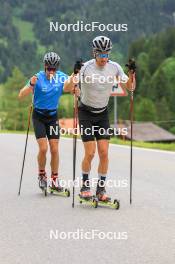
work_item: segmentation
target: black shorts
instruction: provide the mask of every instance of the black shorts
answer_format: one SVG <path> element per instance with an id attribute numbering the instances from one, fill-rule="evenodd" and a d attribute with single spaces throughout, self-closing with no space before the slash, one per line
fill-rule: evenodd
<path id="1" fill-rule="evenodd" d="M 39 113 L 34 110 L 33 111 L 32 118 L 35 135 L 36 139 L 43 138 L 48 138 L 48 140 L 53 139 L 59 139 L 60 137 L 60 131 L 58 119 L 57 114 L 52 116 L 46 116 Z"/>
<path id="2" fill-rule="evenodd" d="M 83 142 L 94 141 L 95 139 L 98 140 L 105 139 L 109 140 L 110 138 L 109 132 L 110 126 L 109 122 L 108 111 L 107 109 L 100 113 L 94 113 L 87 110 L 82 107 L 79 107 L 78 110 L 79 125 L 80 129 L 81 137 Z"/>

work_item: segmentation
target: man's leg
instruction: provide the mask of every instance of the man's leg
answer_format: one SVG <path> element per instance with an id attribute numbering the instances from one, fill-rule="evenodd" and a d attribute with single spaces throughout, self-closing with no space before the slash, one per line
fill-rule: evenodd
<path id="1" fill-rule="evenodd" d="M 42 171 L 46 172 L 45 171 L 46 159 L 46 155 L 48 147 L 47 142 L 46 133 L 46 129 L 44 121 L 39 119 L 37 116 L 37 114 L 34 110 L 33 114 L 33 118 L 32 118 L 35 135 L 38 144 L 39 150 L 39 152 L 37 158 L 38 162 L 38 166 L 39 172 Z"/>
<path id="2" fill-rule="evenodd" d="M 99 113 L 98 119 L 96 124 L 100 127 L 99 128 L 98 133 L 97 131 L 95 135 L 97 142 L 97 146 L 99 158 L 98 175 L 99 179 L 98 180 L 96 195 L 97 195 L 99 200 L 108 200 L 108 198 L 106 194 L 104 193 L 106 192 L 105 187 L 105 183 L 108 167 L 108 155 L 109 143 L 110 135 L 108 134 L 108 130 L 110 127 L 108 115 L 108 111 L 106 109 L 105 111 L 100 114 Z M 101 134 L 101 130 L 106 131 L 102 133 Z"/>
<path id="3" fill-rule="evenodd" d="M 57 139 L 50 139 L 49 141 L 51 156 L 51 163 L 50 161 L 51 170 L 52 174 L 58 174 L 59 162 L 59 152 L 58 154 L 59 140 Z"/>
<path id="4" fill-rule="evenodd" d="M 96 148 L 96 144 L 95 140 L 94 135 L 92 132 L 93 122 L 93 117 L 91 113 L 81 108 L 79 108 L 79 125 L 81 128 L 81 137 L 83 142 L 84 148 L 84 157 L 82 163 L 82 187 L 80 191 L 81 195 L 84 197 L 88 197 L 92 195 L 90 191 L 89 180 L 89 175 L 91 168 L 91 163 L 95 153 Z"/>
<path id="5" fill-rule="evenodd" d="M 84 157 L 82 163 L 82 187 L 80 191 L 81 195 L 84 197 L 88 197 L 92 196 L 91 191 L 90 193 L 89 179 L 89 175 L 91 168 L 91 163 L 95 153 L 96 147 L 96 142 L 94 141 L 89 141 L 87 142 L 83 142 L 84 146 Z"/>
<path id="6" fill-rule="evenodd" d="M 43 188 L 47 187 L 47 176 L 45 171 L 46 161 L 46 155 L 48 147 L 47 144 L 46 133 L 46 129 L 45 125 L 44 120 L 41 120 L 35 110 L 33 112 L 32 118 L 34 130 L 37 141 L 39 148 L 38 157 L 37 155 L 38 165 L 38 171 L 39 169 L 38 175 L 39 183 L 39 187 L 43 189 Z"/>
<path id="7" fill-rule="evenodd" d="M 99 159 L 98 174 L 105 175 L 107 174 L 108 166 L 108 154 L 109 144 L 109 140 L 103 139 L 97 141 L 97 147 L 98 151 Z"/>
<path id="8" fill-rule="evenodd" d="M 97 141 L 97 145 L 99 158 L 98 175 L 99 178 L 98 181 L 96 195 L 97 195 L 99 200 L 106 201 L 110 200 L 110 198 L 106 195 L 105 184 L 106 177 L 108 168 L 108 156 L 109 140 L 105 139 L 102 139 Z"/>
<path id="9" fill-rule="evenodd" d="M 63 188 L 60 186 L 58 178 L 59 161 L 59 139 L 49 139 L 50 150 L 51 154 L 51 160 L 50 164 L 51 168 L 51 180 L 50 187 L 55 190 L 58 191 L 63 191 Z"/>
<path id="10" fill-rule="evenodd" d="M 46 154 L 48 149 L 47 140 L 46 138 L 41 138 L 37 139 L 37 140 L 39 148 L 39 151 L 37 159 L 38 159 L 38 165 L 39 171 L 45 171 L 46 161 Z"/>
<path id="11" fill-rule="evenodd" d="M 44 188 L 47 187 L 47 176 L 45 171 L 46 161 L 46 156 L 48 147 L 47 144 L 47 139 L 45 138 L 41 138 L 37 139 L 37 140 L 39 148 L 38 157 L 37 155 L 38 163 L 38 168 L 39 172 L 38 174 L 39 184 L 40 188 Z"/>
<path id="12" fill-rule="evenodd" d="M 94 141 L 90 141 L 86 142 L 83 142 L 84 146 L 84 157 L 82 163 L 82 171 L 85 172 L 90 172 L 91 168 L 91 162 L 95 154 L 96 146 L 96 142 Z"/>

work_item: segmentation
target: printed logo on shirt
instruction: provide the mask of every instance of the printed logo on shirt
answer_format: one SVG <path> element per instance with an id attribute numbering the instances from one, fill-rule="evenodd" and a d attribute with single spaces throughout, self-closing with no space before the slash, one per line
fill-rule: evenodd
<path id="1" fill-rule="evenodd" d="M 47 92 L 47 87 L 42 87 L 42 92 Z"/>
<path id="2" fill-rule="evenodd" d="M 57 84 L 53 84 L 53 86 L 57 92 L 59 89 L 59 85 Z"/>

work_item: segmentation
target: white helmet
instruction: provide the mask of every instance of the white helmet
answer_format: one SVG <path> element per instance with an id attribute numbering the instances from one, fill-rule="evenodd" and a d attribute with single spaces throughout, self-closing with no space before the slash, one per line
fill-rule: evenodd
<path id="1" fill-rule="evenodd" d="M 93 39 L 93 50 L 96 52 L 109 52 L 112 48 L 112 44 L 111 40 L 107 37 L 103 36 L 99 36 Z"/>

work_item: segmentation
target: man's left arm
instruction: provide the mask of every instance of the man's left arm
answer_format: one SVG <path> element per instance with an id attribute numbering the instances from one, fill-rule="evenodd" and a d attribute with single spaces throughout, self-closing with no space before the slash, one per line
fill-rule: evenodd
<path id="1" fill-rule="evenodd" d="M 134 90 L 133 83 L 133 73 L 129 72 L 128 74 L 128 78 L 127 82 L 122 82 L 120 83 L 121 87 L 130 91 Z"/>

